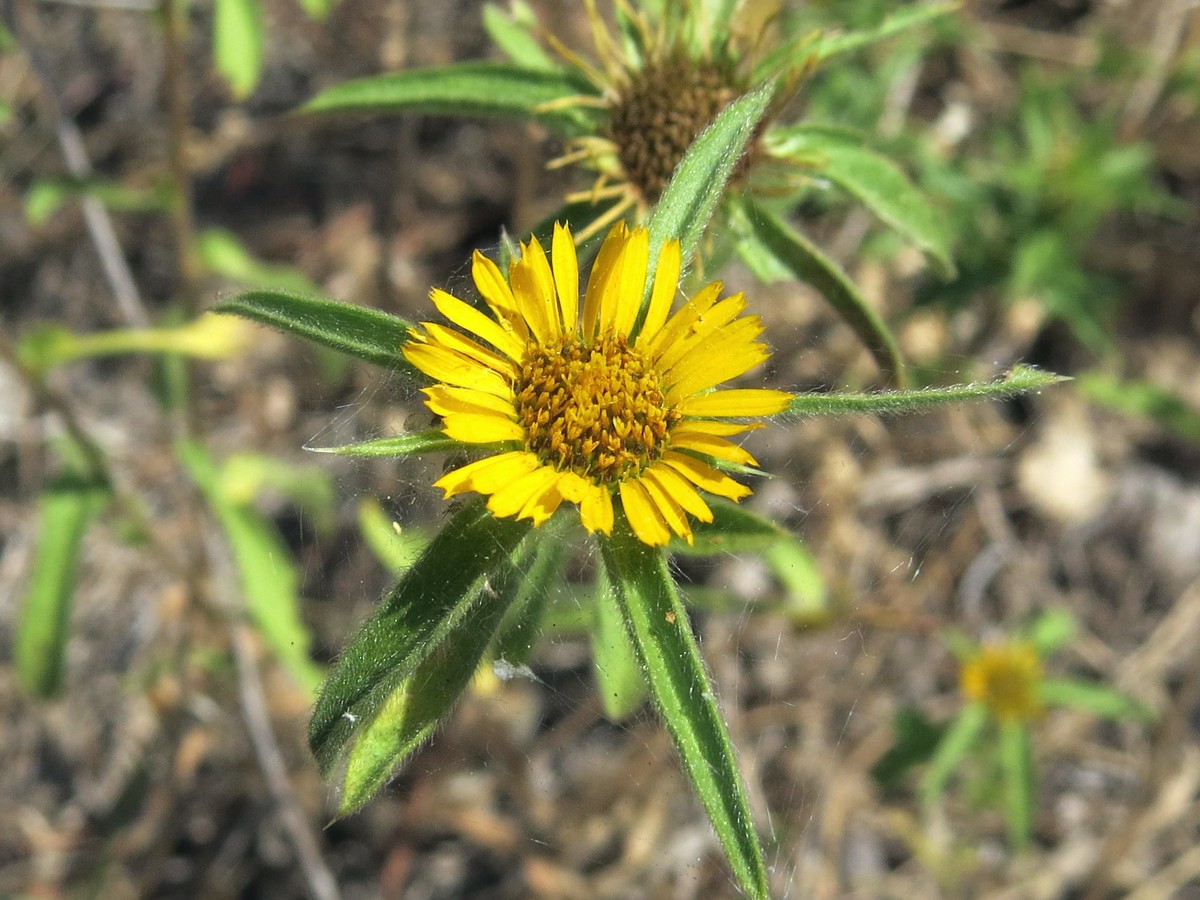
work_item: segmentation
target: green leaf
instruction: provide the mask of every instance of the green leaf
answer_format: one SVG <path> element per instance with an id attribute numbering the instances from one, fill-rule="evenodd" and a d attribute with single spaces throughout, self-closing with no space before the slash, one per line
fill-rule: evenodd
<path id="1" fill-rule="evenodd" d="M 908 771 L 929 761 L 947 730 L 945 726 L 931 722 L 918 708 L 904 707 L 897 710 L 893 719 L 894 742 L 887 752 L 871 768 L 870 775 L 883 790 L 890 790 L 897 788 Z"/>
<path id="2" fill-rule="evenodd" d="M 825 620 L 830 614 L 828 589 L 816 559 L 803 543 L 792 535 L 786 535 L 764 551 L 764 557 L 783 586 L 786 598 L 782 611 L 794 621 L 800 623 L 815 623 Z"/>
<path id="3" fill-rule="evenodd" d="M 30 187 L 25 197 L 25 212 L 27 220 L 33 225 L 44 225 L 60 208 L 68 202 L 82 196 L 93 197 L 112 210 L 123 212 L 164 211 L 168 208 L 170 192 L 165 184 L 143 188 L 128 187 L 119 183 L 97 178 L 83 178 L 38 179 Z"/>
<path id="4" fill-rule="evenodd" d="M 540 635 L 543 619 L 550 602 L 552 593 L 562 589 L 564 578 L 563 570 L 567 555 L 567 545 L 557 534 L 557 524 L 563 520 L 557 517 L 544 526 L 529 566 L 522 581 L 518 594 L 500 627 L 495 644 L 495 659 L 516 666 L 527 664 Z"/>
<path id="5" fill-rule="evenodd" d="M 855 393 L 799 394 L 781 416 L 787 418 L 799 416 L 859 414 L 863 413 L 890 414 L 914 412 L 945 404 L 1003 399 L 1025 393 L 1038 392 L 1047 387 L 1070 379 L 1024 366 L 1015 366 L 1001 379 L 990 382 L 979 382 L 964 385 L 872 393 Z"/>
<path id="6" fill-rule="evenodd" d="M 1193 442 L 1200 442 L 1200 412 L 1190 406 L 1177 394 L 1149 381 L 1122 379 L 1094 370 L 1077 376 L 1079 389 L 1089 400 L 1125 414 L 1145 417 L 1163 428 Z"/>
<path id="7" fill-rule="evenodd" d="M 399 575 L 410 569 L 429 543 L 429 537 L 422 529 L 414 528 L 401 529 L 384 511 L 378 500 L 373 497 L 367 497 L 360 502 L 358 512 L 359 529 L 371 550 L 384 566 L 394 575 Z"/>
<path id="8" fill-rule="evenodd" d="M 957 0 L 953 1 L 903 7 L 885 18 L 874 28 L 835 34 L 806 34 L 783 44 L 767 55 L 756 67 L 753 77 L 754 81 L 778 75 L 783 72 L 796 73 L 838 55 L 863 48 L 955 11 L 961 5 Z"/>
<path id="9" fill-rule="evenodd" d="M 250 504 L 231 497 L 223 488 L 223 472 L 200 443 L 189 441 L 180 444 L 177 449 L 180 460 L 212 509 L 232 550 L 242 592 L 250 617 L 272 653 L 306 691 L 313 691 L 321 678 L 323 669 L 310 658 L 311 635 L 300 614 L 299 573 L 289 551 L 274 525 Z"/>
<path id="10" fill-rule="evenodd" d="M 515 570 L 509 569 L 508 574 L 485 593 L 470 616 L 459 618 L 447 631 L 442 641 L 388 697 L 355 741 L 348 755 L 338 815 L 348 815 L 363 807 L 419 746 L 427 739 L 452 709 L 478 669 L 484 654 L 513 596 L 513 589 L 518 581 Z"/>
<path id="11" fill-rule="evenodd" d="M 1102 717 L 1117 720 L 1152 721 L 1158 717 L 1154 710 L 1115 689 L 1102 684 L 1063 679 L 1043 679 L 1039 684 L 1039 696 L 1043 703 L 1055 706 L 1068 707 Z"/>
<path id="12" fill-rule="evenodd" d="M 660 251 L 668 239 L 680 239 L 684 266 L 690 261 L 725 190 L 727 182 L 773 97 L 774 84 L 765 84 L 729 104 L 705 131 L 700 134 L 679 162 L 648 223 L 650 238 L 650 267 L 647 280 L 647 295 Z"/>
<path id="13" fill-rule="evenodd" d="M 944 277 L 952 278 L 955 272 L 940 214 L 895 163 L 863 145 L 862 138 L 847 137 L 844 133 L 806 124 L 771 130 L 765 138 L 769 152 L 812 168 L 817 175 L 837 184 L 861 202 L 884 222 L 914 243 L 937 264 Z"/>
<path id="14" fill-rule="evenodd" d="M 478 499 L 464 505 L 435 538 L 351 640 L 323 684 L 309 725 L 309 743 L 323 773 L 329 774 L 360 722 L 371 722 L 388 699 L 484 601 L 493 590 L 491 581 L 502 580 L 531 525 L 509 518 L 495 518 Z"/>
<path id="15" fill-rule="evenodd" d="M 344 82 L 322 91 L 300 110 L 305 113 L 368 111 L 393 113 L 416 112 L 445 115 L 531 119 L 569 130 L 576 130 L 590 122 L 591 112 L 571 105 L 551 106 L 577 96 L 594 94 L 595 89 L 585 80 L 569 72 L 537 70 L 506 63 L 482 62 L 465 62 L 434 68 L 408 70 Z"/>
<path id="16" fill-rule="evenodd" d="M 299 4 L 309 17 L 315 21 L 322 22 L 326 19 L 334 7 L 336 0 L 298 0 Z"/>
<path id="17" fill-rule="evenodd" d="M 922 782 L 922 798 L 926 806 L 934 805 L 945 789 L 953 772 L 966 757 L 982 734 L 988 719 L 986 707 L 979 703 L 972 703 L 964 708 L 946 730 L 933 755 L 930 767 Z"/>
<path id="18" fill-rule="evenodd" d="M 708 523 L 697 521 L 693 522 L 694 544 L 689 544 L 681 539 L 673 538 L 669 546 L 670 553 L 704 557 L 746 552 L 760 552 L 788 536 L 788 532 L 775 523 L 754 513 L 738 504 L 717 498 L 711 498 L 706 501 L 713 513 L 713 521 Z"/>
<path id="19" fill-rule="evenodd" d="M 1074 616 L 1066 610 L 1046 610 L 1028 628 L 1028 638 L 1040 656 L 1047 656 L 1065 645 L 1074 637 L 1077 627 Z"/>
<path id="20" fill-rule="evenodd" d="M 212 313 L 204 313 L 192 321 L 179 326 L 155 328 L 114 329 L 86 334 L 77 334 L 59 325 L 43 325 L 22 338 L 18 346 L 18 353 L 23 363 L 36 372 L 43 373 L 54 367 L 79 359 L 138 353 L 178 354 L 194 358 L 214 360 L 235 355 L 245 349 L 249 329 L 235 318 Z"/>
<path id="21" fill-rule="evenodd" d="M 560 67 L 544 50 L 534 34 L 538 22 L 528 4 L 521 2 L 512 2 L 510 15 L 494 3 L 485 3 L 483 10 L 483 25 L 492 41 L 512 62 L 528 70 L 557 71 Z"/>
<path id="22" fill-rule="evenodd" d="M 601 568 L 597 581 L 597 593 L 595 601 L 595 625 L 591 632 L 591 643 L 595 676 L 605 714 L 611 721 L 620 722 L 634 713 L 647 697 L 648 689 L 618 603 L 605 570 Z"/>
<path id="23" fill-rule="evenodd" d="M 355 444 L 332 447 L 308 447 L 313 452 L 366 457 L 403 457 L 428 453 L 464 450 L 478 447 L 480 445 L 468 445 L 447 436 L 439 429 L 431 429 L 425 431 L 408 433 L 391 437 L 375 439 Z"/>
<path id="24" fill-rule="evenodd" d="M 870 351 L 886 380 L 903 385 L 904 379 L 903 361 L 891 331 L 845 272 L 810 241 L 765 207 L 746 196 L 741 203 L 730 203 L 730 224 L 742 237 L 739 246 L 747 240 L 758 244 L 757 251 L 769 253 L 798 279 L 812 285 L 824 297 Z"/>
<path id="25" fill-rule="evenodd" d="M 341 302 L 275 290 L 255 290 L 239 294 L 215 307 L 215 311 L 239 315 L 263 323 L 373 364 L 408 373 L 416 373 L 414 369 L 402 355 L 401 349 L 412 326 L 403 319 L 380 311 Z"/>
<path id="26" fill-rule="evenodd" d="M 316 295 L 320 293 L 319 288 L 296 268 L 288 265 L 266 263 L 254 257 L 234 233 L 223 229 L 206 229 L 197 237 L 197 253 L 204 267 L 211 272 L 240 282 L 249 287 L 271 290 L 279 289 L 303 295 Z"/>
<path id="27" fill-rule="evenodd" d="M 612 536 L 600 539 L 602 559 L 656 705 L 672 737 L 686 771 L 711 820 L 741 888 L 753 898 L 767 898 L 769 893 L 763 858 L 752 821 L 736 754 L 714 695 L 690 623 L 660 550 L 640 543 L 621 514 Z"/>
<path id="28" fill-rule="evenodd" d="M 14 659 L 18 680 L 27 691 L 42 698 L 49 698 L 59 693 L 63 685 L 66 649 L 81 543 L 88 526 L 102 509 L 108 496 L 106 488 L 78 475 L 64 475 L 48 485 L 39 499 L 39 532 L 33 568 L 15 636 Z"/>
<path id="29" fill-rule="evenodd" d="M 259 0 L 215 0 L 213 27 L 213 49 L 215 66 L 231 87 L 235 99 L 245 99 L 258 84 L 263 66 L 265 37 Z"/>
<path id="30" fill-rule="evenodd" d="M 1000 727 L 999 757 L 1004 779 L 1005 795 L 1005 817 L 1013 846 L 1019 849 L 1026 849 L 1031 842 L 1035 807 L 1035 773 L 1029 729 L 1022 721 L 1003 721 Z"/>

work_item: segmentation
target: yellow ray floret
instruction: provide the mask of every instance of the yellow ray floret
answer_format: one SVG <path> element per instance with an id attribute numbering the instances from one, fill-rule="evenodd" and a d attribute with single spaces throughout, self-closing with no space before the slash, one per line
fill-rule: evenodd
<path id="1" fill-rule="evenodd" d="M 477 253 L 472 266 L 473 279 L 490 315 L 441 290 L 430 295 L 450 326 L 428 323 L 414 330 L 402 352 L 413 365 L 437 383 L 424 389 L 428 408 L 441 418 L 446 435 L 491 454 L 453 470 L 434 483 L 450 497 L 468 492 L 483 493 L 494 516 L 526 518 L 541 526 L 565 503 L 578 506 L 581 523 L 591 532 L 611 533 L 620 512 L 637 538 L 650 545 L 664 545 L 675 535 L 692 542 L 692 519 L 710 523 L 714 518 L 703 492 L 738 501 L 751 491 L 717 467 L 755 465 L 754 456 L 727 438 L 761 426 L 740 420 L 782 412 L 793 397 L 785 392 L 756 389 L 719 390 L 719 385 L 747 372 L 769 357 L 757 317 L 743 315 L 746 299 L 739 294 L 722 300 L 719 281 L 704 288 L 672 314 L 682 262 L 678 241 L 667 241 L 657 260 L 650 259 L 648 231 L 617 223 L 604 240 L 581 296 L 575 243 L 568 227 L 556 224 L 549 255 L 536 237 L 527 242 L 505 278 L 496 263 Z"/>

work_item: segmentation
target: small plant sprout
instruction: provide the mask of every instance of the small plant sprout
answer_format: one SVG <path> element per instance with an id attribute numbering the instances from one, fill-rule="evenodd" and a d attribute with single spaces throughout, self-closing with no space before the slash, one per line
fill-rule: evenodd
<path id="1" fill-rule="evenodd" d="M 1053 707 L 1070 708 L 1109 719 L 1146 722 L 1154 716 L 1149 709 L 1111 687 L 1095 682 L 1047 677 L 1044 660 L 1072 639 L 1075 629 L 1074 620 L 1066 612 L 1050 611 L 1037 618 L 1028 629 L 1015 635 L 988 639 L 978 645 L 953 632 L 947 638 L 960 663 L 959 684 L 965 707 L 935 740 L 924 740 L 924 752 L 910 752 L 906 766 L 928 759 L 930 764 L 920 788 L 927 811 L 935 809 L 956 771 L 967 766 L 972 773 L 967 788 L 982 802 L 1001 801 L 1010 840 L 1017 849 L 1026 848 L 1032 839 L 1036 801 L 1036 766 L 1033 749 L 1032 732 Z M 898 739 L 893 759 L 906 752 Z M 921 730 L 906 726 L 905 730 L 911 737 Z M 877 775 L 889 767 L 883 763 L 875 769 Z"/>

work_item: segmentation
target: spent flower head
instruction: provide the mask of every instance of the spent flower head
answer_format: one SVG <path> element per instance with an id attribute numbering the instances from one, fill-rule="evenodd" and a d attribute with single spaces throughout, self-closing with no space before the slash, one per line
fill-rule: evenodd
<path id="1" fill-rule="evenodd" d="M 585 529 L 611 534 L 617 502 L 640 540 L 649 545 L 666 545 L 672 533 L 692 542 L 690 516 L 709 523 L 714 517 L 701 491 L 737 501 L 751 492 L 718 467 L 755 465 L 754 457 L 728 438 L 757 426 L 734 420 L 783 412 L 793 395 L 765 389 L 714 390 L 768 359 L 757 316 L 743 316 L 745 297 L 740 293 L 722 298 L 722 283 L 712 282 L 672 313 L 681 265 L 679 241 L 665 243 L 645 305 L 650 244 L 648 231 L 619 223 L 611 229 L 592 268 L 580 308 L 579 266 L 569 227 L 556 225 L 550 256 L 534 236 L 505 276 L 494 262 L 476 251 L 472 276 L 491 316 L 442 290 L 432 291 L 433 304 L 456 328 L 425 322 L 404 347 L 405 358 L 437 383 L 424 389 L 429 409 L 442 418 L 446 436 L 487 451 L 484 457 L 452 471 L 435 483 L 450 497 L 471 490 L 488 496 L 488 508 L 495 516 L 526 518 L 541 526 L 565 501 L 578 505 Z"/>

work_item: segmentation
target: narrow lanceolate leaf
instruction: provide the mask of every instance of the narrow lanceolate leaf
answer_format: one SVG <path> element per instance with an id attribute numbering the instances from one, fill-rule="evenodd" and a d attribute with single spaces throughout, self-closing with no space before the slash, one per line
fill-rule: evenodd
<path id="1" fill-rule="evenodd" d="M 620 521 L 612 536 L 601 540 L 602 559 L 656 705 L 672 737 L 686 771 L 711 820 L 741 888 L 754 898 L 766 898 L 769 892 L 762 853 L 752 821 L 736 754 L 715 698 L 692 629 L 661 551 L 641 543 L 632 533 L 627 522 Z"/>
<path id="2" fill-rule="evenodd" d="M 239 315 L 307 339 L 321 345 L 379 366 L 410 373 L 416 372 L 402 354 L 401 349 L 412 326 L 403 319 L 380 311 L 341 302 L 275 290 L 254 290 L 241 293 L 217 306 L 216 311 Z"/>
<path id="3" fill-rule="evenodd" d="M 596 622 L 591 634 L 591 642 L 596 680 L 605 714 L 610 720 L 619 722 L 632 714 L 647 698 L 647 686 L 621 610 L 606 572 L 601 568 L 597 582 L 597 595 L 595 603 Z"/>
<path id="4" fill-rule="evenodd" d="M 299 573 L 290 552 L 273 524 L 249 503 L 233 500 L 225 491 L 217 465 L 201 444 L 190 442 L 179 445 L 178 453 L 190 476 L 200 489 L 216 517 L 232 551 L 245 604 L 252 620 L 271 652 L 303 688 L 314 692 L 322 676 L 322 669 L 309 656 L 312 638 L 300 612 Z"/>
<path id="5" fill-rule="evenodd" d="M 870 351 L 885 378 L 894 384 L 904 385 L 903 360 L 891 331 L 842 268 L 806 238 L 769 210 L 747 197 L 739 203 L 730 204 L 730 223 L 739 236 L 739 249 L 745 244 L 756 245 L 756 253 L 769 253 L 796 278 L 811 285 L 824 297 Z"/>
<path id="6" fill-rule="evenodd" d="M 983 732 L 988 720 L 987 708 L 978 702 L 965 707 L 945 732 L 934 753 L 929 769 L 922 782 L 922 797 L 926 805 L 933 805 L 944 791 L 954 771 L 972 749 Z"/>
<path id="7" fill-rule="evenodd" d="M 696 556 L 713 556 L 731 553 L 759 552 L 790 536 L 789 532 L 770 520 L 755 514 L 739 504 L 711 497 L 707 502 L 713 513 L 713 521 L 708 523 L 698 521 L 693 523 L 694 540 L 692 544 L 677 538 L 671 541 L 669 548 L 672 553 Z"/>
<path id="8" fill-rule="evenodd" d="M 309 743 L 323 773 L 328 774 L 340 758 L 343 748 L 363 723 L 372 721 L 388 699 L 494 591 L 491 581 L 501 579 L 530 527 L 527 522 L 493 517 L 478 499 L 465 505 L 448 523 L 351 640 L 323 684 L 309 725 Z"/>
<path id="9" fill-rule="evenodd" d="M 377 499 L 371 495 L 360 502 L 358 513 L 359 530 L 370 549 L 388 571 L 397 576 L 403 574 L 413 565 L 430 542 L 430 536 L 421 528 L 402 528 L 385 511 Z"/>
<path id="10" fill-rule="evenodd" d="M 494 647 L 495 661 L 520 666 L 528 662 L 542 630 L 543 618 L 549 605 L 552 593 L 561 590 L 564 581 L 563 568 L 566 561 L 568 546 L 555 532 L 556 520 L 546 526 L 540 535 L 512 606 L 501 623 Z"/>
<path id="11" fill-rule="evenodd" d="M 946 404 L 1002 399 L 1040 390 L 1069 379 L 1065 377 L 1024 366 L 1016 366 L 998 380 L 945 387 L 871 393 L 798 394 L 781 416 L 786 417 L 872 413 L 877 414 L 891 414 L 915 412 Z"/>
<path id="12" fill-rule="evenodd" d="M 376 439 L 354 444 L 331 447 L 311 447 L 305 448 L 313 452 L 366 457 L 403 457 L 428 453 L 461 450 L 470 446 L 448 437 L 441 430 L 431 429 L 426 431 L 416 432 Z"/>
<path id="13" fill-rule="evenodd" d="M 560 67 L 544 50 L 535 35 L 536 19 L 530 7 L 524 3 L 512 4 L 512 15 L 493 3 L 486 3 L 483 9 L 483 24 L 493 43 L 514 63 L 527 69 L 543 71 L 555 71 Z"/>
<path id="14" fill-rule="evenodd" d="M 338 814 L 346 815 L 356 811 L 366 804 L 394 773 L 432 734 L 442 720 L 451 711 L 478 668 L 489 643 L 514 595 L 519 579 L 516 568 L 510 567 L 482 595 L 471 615 L 459 618 L 448 630 L 440 644 L 387 697 L 381 707 L 362 729 L 348 754 Z"/>
<path id="15" fill-rule="evenodd" d="M 713 214 L 736 164 L 746 148 L 773 95 L 775 85 L 768 83 L 732 102 L 695 141 L 680 161 L 649 221 L 651 277 L 661 248 L 670 238 L 680 240 L 684 265 L 690 260 Z"/>
<path id="16" fill-rule="evenodd" d="M 76 476 L 61 478 L 49 486 L 39 499 L 39 532 L 33 569 L 15 637 L 15 663 L 18 680 L 28 692 L 44 698 L 55 696 L 62 688 L 69 621 L 81 543 L 87 527 L 104 505 L 108 490 L 91 481 Z"/>
<path id="17" fill-rule="evenodd" d="M 1018 849 L 1025 849 L 1031 842 L 1036 801 L 1035 796 L 1035 773 L 1029 727 L 1022 721 L 1004 721 L 1000 728 L 999 757 L 1004 780 L 1005 813 L 1011 840 Z"/>
<path id="18" fill-rule="evenodd" d="M 849 136 L 842 130 L 802 124 L 771 130 L 767 150 L 774 155 L 797 162 L 842 188 L 861 202 L 885 223 L 913 242 L 935 262 L 944 276 L 953 277 L 955 270 L 938 212 L 895 163 L 863 145 L 862 139 Z"/>
<path id="19" fill-rule="evenodd" d="M 215 0 L 213 26 L 213 48 L 215 67 L 229 84 L 236 99 L 243 99 L 256 87 L 260 78 L 264 59 L 264 34 L 261 9 L 258 0 Z"/>
<path id="20" fill-rule="evenodd" d="M 1152 721 L 1156 716 L 1154 710 L 1115 689 L 1105 685 L 1066 679 L 1043 679 L 1038 686 L 1039 699 L 1045 704 L 1073 708 L 1101 717 L 1120 720 Z"/>
<path id="21" fill-rule="evenodd" d="M 803 35 L 783 44 L 767 55 L 755 68 L 753 80 L 803 71 L 838 55 L 860 49 L 952 12 L 960 6 L 958 0 L 903 7 L 884 19 L 874 28 L 840 33 Z"/>
<path id="22" fill-rule="evenodd" d="M 434 68 L 407 70 L 345 82 L 324 90 L 302 107 L 302 112 L 313 113 L 368 111 L 395 113 L 413 111 L 446 115 L 536 119 L 551 125 L 570 128 L 581 123 L 582 109 L 567 104 L 569 98 L 595 93 L 589 82 L 569 72 L 532 69 L 507 63 L 467 62 Z"/>

